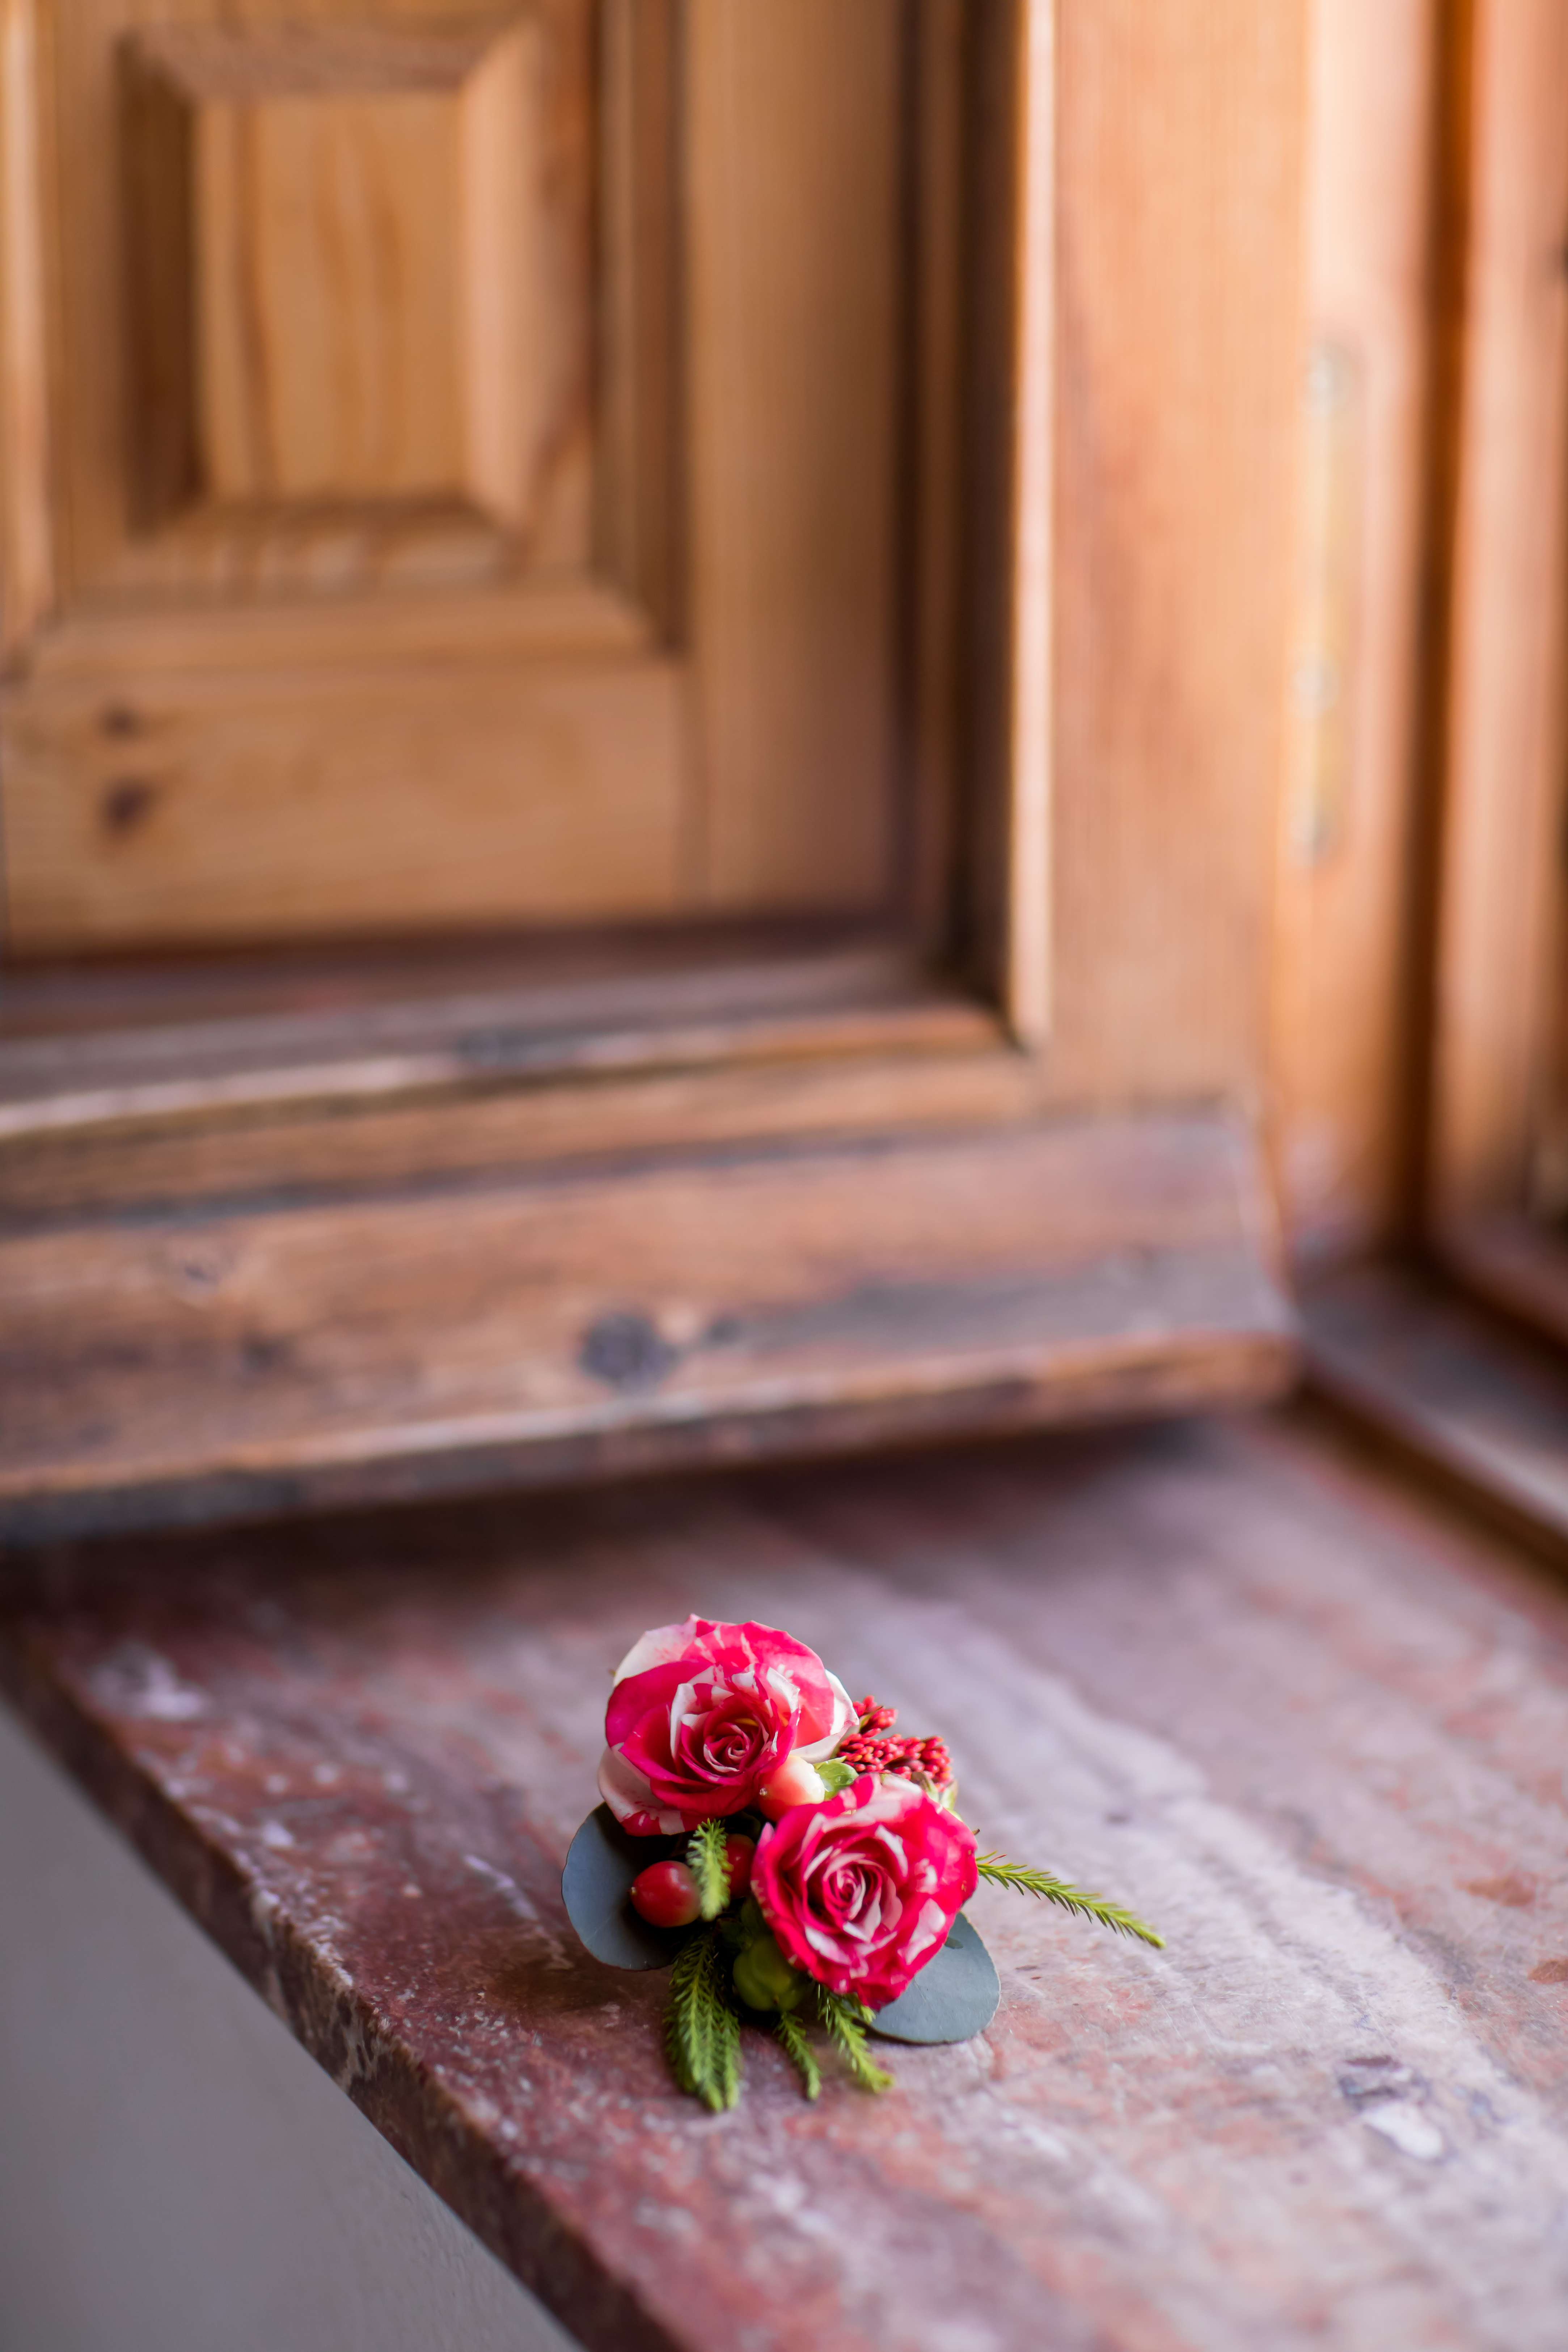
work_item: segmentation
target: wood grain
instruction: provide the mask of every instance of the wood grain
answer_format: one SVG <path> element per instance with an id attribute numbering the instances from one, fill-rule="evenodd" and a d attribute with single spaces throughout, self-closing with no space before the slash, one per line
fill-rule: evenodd
<path id="1" fill-rule="evenodd" d="M 68 587 L 125 593 L 211 590 L 210 522 L 193 534 L 133 478 L 167 425 L 155 411 L 169 400 L 189 410 L 195 470 L 164 485 L 191 506 L 259 499 L 342 500 L 478 486 L 521 542 L 511 562 L 585 563 L 591 478 L 592 48 L 585 0 L 541 0 L 511 31 L 449 0 L 432 9 L 383 3 L 374 16 L 344 20 L 318 5 L 279 23 L 222 21 L 198 5 L 163 25 L 142 26 L 120 0 L 103 0 L 60 29 L 55 76 L 57 121 L 76 167 L 51 193 L 63 374 L 72 392 L 61 455 L 68 499 Z M 151 213 L 135 201 L 149 92 L 161 91 L 184 109 L 184 126 L 163 124 L 163 194 Z M 498 482 L 497 436 L 510 445 Z M 331 517 L 313 526 L 331 549 Z M 474 272 L 488 281 L 476 308 Z"/>
<path id="2" fill-rule="evenodd" d="M 1562 257 L 1568 169 L 1552 95 L 1568 71 L 1568 26 L 1558 8 L 1530 0 L 1476 0 L 1466 360 L 1463 383 L 1438 973 L 1430 1205 L 1438 1223 L 1526 1206 L 1557 1014 L 1560 971 L 1555 954 L 1562 789 L 1565 564 L 1563 415 L 1568 405 L 1568 348 Z"/>
<path id="3" fill-rule="evenodd" d="M 1266 1194 L 1250 1139 L 1221 1119 L 1194 1118 L 1057 1126 L 700 1160 L 329 1206 L 80 1227 L 0 1242 L 0 1523 L 12 1533 L 298 1507 L 301 1499 L 576 1475 L 679 1461 L 1168 1407 L 1272 1392 L 1290 1372 L 1290 1318 L 1271 1270 Z"/>
<path id="4" fill-rule="evenodd" d="M 100 1566 L 56 1553 L 46 1598 L 9 1611 L 3 1679 L 40 1734 L 350 2097 L 593 2352 L 952 2352 L 955 2346 L 1269 2352 L 1556 2352 L 1568 2276 L 1555 2223 L 1568 2158 L 1562 2032 L 1568 1939 L 1558 1763 L 1568 1745 L 1568 1629 L 1561 1593 L 1468 1527 L 1297 1429 L 1203 1425 L 796 1472 L 121 1547 Z M 790 1626 L 846 1679 L 952 1743 L 964 1814 L 984 1838 L 1151 1912 L 1169 1939 L 1158 1955 L 992 1888 L 973 1907 L 1003 1978 L 1002 2007 L 980 2042 L 896 2056 L 897 2092 L 868 2100 L 835 2071 L 810 2106 L 766 2036 L 745 2032 L 746 2098 L 717 2125 L 668 2084 L 658 2048 L 661 1979 L 602 1970 L 579 1953 L 559 1906 L 560 1863 L 594 1792 L 608 1667 L 644 1626 L 689 1611 Z"/>
<path id="5" fill-rule="evenodd" d="M 593 662 L 569 658 L 528 666 L 410 665 L 395 676 L 365 667 L 135 677 L 122 700 L 102 672 L 88 686 L 39 687 L 13 704 L 8 733 L 5 850 L 11 947 L 23 955 L 153 941 L 165 945 L 671 913 L 682 906 L 681 826 L 687 750 L 682 678 L 669 661 Z"/>

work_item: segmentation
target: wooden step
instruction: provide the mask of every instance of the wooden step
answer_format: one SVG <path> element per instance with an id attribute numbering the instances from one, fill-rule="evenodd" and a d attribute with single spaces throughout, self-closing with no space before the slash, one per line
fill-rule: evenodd
<path id="1" fill-rule="evenodd" d="M 1560 1564 L 1568 1559 L 1568 1377 L 1559 1350 L 1420 1267 L 1375 1263 L 1345 1270 L 1309 1288 L 1302 1306 L 1304 1349 L 1311 1381 L 1324 1394 L 1531 1548 Z"/>
<path id="2" fill-rule="evenodd" d="M 1268 1396 L 1291 1377 L 1293 1321 L 1273 1263 L 1267 1190 L 1256 1139 L 1217 1113 L 1075 1121 L 553 1170 L 372 1197 L 79 1223 L 0 1240 L 0 1536 L 14 1540 L 521 1481 L 536 1483 L 758 1454 L 804 1451 Z"/>

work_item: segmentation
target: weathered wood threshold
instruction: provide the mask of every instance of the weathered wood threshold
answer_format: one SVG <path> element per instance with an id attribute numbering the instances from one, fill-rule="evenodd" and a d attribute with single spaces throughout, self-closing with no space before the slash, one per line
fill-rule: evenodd
<path id="1" fill-rule="evenodd" d="M 689 1153 L 683 1160 L 542 1169 L 494 1181 L 410 1186 L 389 1197 L 73 1223 L 0 1239 L 0 1533 L 13 1540 L 118 1526 L 243 1515 L 511 1481 L 528 1483 L 1254 1398 L 1280 1390 L 1293 1370 L 1292 1316 L 1273 1264 L 1266 1186 L 1253 1135 L 1218 1113 L 1190 1112 Z"/>

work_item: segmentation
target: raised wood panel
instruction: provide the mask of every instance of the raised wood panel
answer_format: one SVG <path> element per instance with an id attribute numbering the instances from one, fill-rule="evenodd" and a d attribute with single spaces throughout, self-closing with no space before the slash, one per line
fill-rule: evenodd
<path id="1" fill-rule="evenodd" d="M 671 661 L 557 659 L 510 665 L 416 665 L 391 674 L 361 667 L 127 678 L 125 698 L 105 698 L 105 680 L 41 688 L 26 698 L 7 737 L 7 875 L 13 945 L 22 954 L 151 938 L 164 942 L 390 931 L 416 915 L 426 925 L 666 915 L 681 906 L 687 712 L 680 673 Z"/>
<path id="2" fill-rule="evenodd" d="M 553 265 L 547 47 L 536 17 L 479 29 L 410 36 L 369 24 L 280 28 L 243 37 L 219 26 L 143 35 L 127 57 L 126 134 L 136 291 L 131 333 L 146 345 L 134 428 L 162 445 L 189 409 L 188 491 L 220 501 L 466 497 L 528 539 L 562 499 L 561 461 L 585 424 L 584 290 Z M 577 484 L 574 517 L 555 517 L 551 560 L 586 561 L 588 516 Z"/>
<path id="3" fill-rule="evenodd" d="M 401 92 L 384 96 L 280 98 L 270 104 L 214 102 L 196 110 L 196 313 L 200 322 L 200 423 L 206 483 L 216 499 L 320 499 L 431 494 L 466 487 L 468 471 L 456 255 L 459 180 L 457 105 L 448 97 Z M 394 267 L 408 273 L 406 291 L 385 285 Z"/>
<path id="4" fill-rule="evenodd" d="M 903 0 L 610 3 L 539 0 L 479 22 L 458 5 L 217 17 L 199 0 L 141 16 L 117 0 L 50 15 L 52 83 L 23 99 L 41 205 L 6 204 L 6 238 L 26 255 L 51 305 L 58 465 L 45 478 L 18 425 L 5 443 L 10 487 L 47 496 L 60 560 L 53 608 L 1 710 L 9 948 L 18 953 L 729 909 L 884 910 L 910 887 L 910 796 L 943 793 L 952 753 L 951 601 L 927 600 L 918 723 L 949 738 L 914 778 L 911 566 L 952 551 L 913 540 L 915 237 L 956 270 L 952 158 L 913 201 L 913 13 Z M 600 716 L 562 729 L 557 654 L 592 664 L 629 643 L 662 644 L 674 667 L 630 729 L 623 673 L 605 672 Z M 952 300 L 945 349 L 923 348 L 950 387 L 931 412 L 953 432 Z M 176 751 L 154 773 L 153 736 L 172 729 Z M 81 682 L 80 702 L 55 691 L 59 665 Z M 298 668 L 339 673 L 296 693 Z"/>
<path id="5" fill-rule="evenodd" d="M 58 41 L 62 136 L 107 148 L 58 190 L 62 355 L 68 403 L 71 574 L 77 585 L 228 593 L 278 583 L 239 558 L 215 566 L 210 514 L 193 536 L 180 518 L 216 503 L 241 549 L 269 523 L 256 508 L 402 500 L 406 536 L 422 499 L 478 505 L 511 535 L 500 551 L 477 536 L 469 565 L 586 564 L 592 556 L 593 59 L 588 0 L 538 0 L 480 22 L 457 9 L 216 21 L 194 8 L 171 23 L 74 19 Z M 344 586 L 331 561 L 331 515 L 313 527 L 330 549 L 316 578 L 297 565 L 293 590 Z"/>

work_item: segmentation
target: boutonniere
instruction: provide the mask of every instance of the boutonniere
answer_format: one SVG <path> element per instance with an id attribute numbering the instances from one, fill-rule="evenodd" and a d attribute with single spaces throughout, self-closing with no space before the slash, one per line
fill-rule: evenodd
<path id="1" fill-rule="evenodd" d="M 697 1618 L 645 1633 L 616 1670 L 598 1780 L 603 1801 L 573 1839 L 562 1881 L 567 1914 L 590 1953 L 614 1967 L 671 1969 L 664 2039 L 677 2081 L 716 2111 L 734 2105 L 741 2089 L 741 2023 L 771 2028 L 815 2099 L 822 2078 L 811 2029 L 819 2028 L 863 2089 L 885 2091 L 893 2080 L 870 2054 L 867 2035 L 914 2043 L 961 2042 L 988 2025 L 1000 1998 L 995 1965 L 962 1908 L 982 1880 L 1014 1886 L 1159 1948 L 1163 1938 L 1121 1906 L 978 1847 L 975 1834 L 958 1815 L 952 1767 L 943 1738 L 898 1737 L 895 1712 L 868 1696 L 855 1703 L 813 1650 L 785 1633 L 754 1623 L 720 1624 Z"/>

